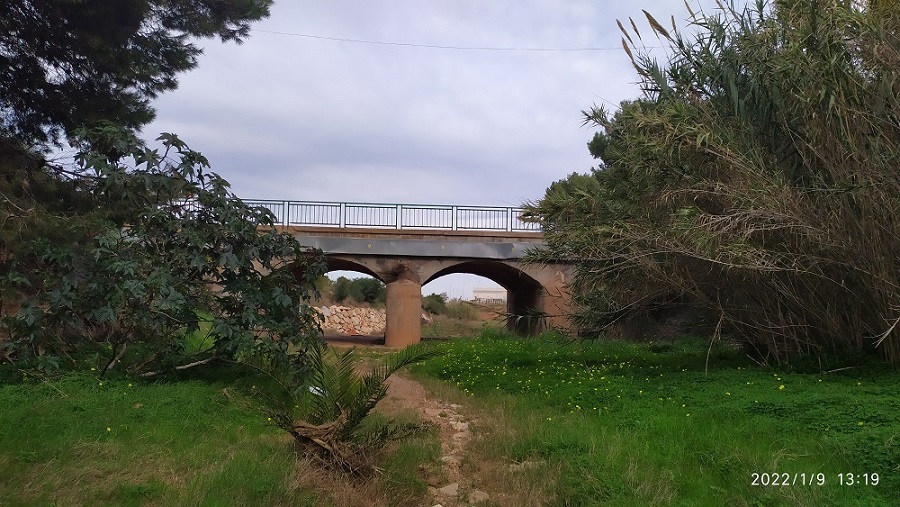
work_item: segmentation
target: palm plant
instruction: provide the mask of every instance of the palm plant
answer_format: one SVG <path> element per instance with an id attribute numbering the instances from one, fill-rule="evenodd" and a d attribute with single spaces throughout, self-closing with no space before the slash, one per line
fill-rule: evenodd
<path id="1" fill-rule="evenodd" d="M 355 347 L 340 352 L 317 343 L 306 352 L 302 369 L 283 372 L 279 380 L 287 396 L 270 413 L 276 424 L 291 434 L 302 449 L 325 463 L 356 475 L 365 475 L 373 470 L 368 458 L 371 451 L 390 440 L 423 428 L 422 424 L 403 424 L 383 427 L 363 440 L 358 439 L 362 423 L 376 405 L 387 393 L 387 379 L 403 367 L 436 356 L 438 352 L 420 345 L 413 345 L 381 358 L 373 368 L 364 372 Z"/>

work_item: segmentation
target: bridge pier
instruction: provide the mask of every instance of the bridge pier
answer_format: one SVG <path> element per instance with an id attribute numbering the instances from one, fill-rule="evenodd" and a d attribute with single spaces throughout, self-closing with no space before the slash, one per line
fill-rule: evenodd
<path id="1" fill-rule="evenodd" d="M 398 279 L 386 285 L 386 314 L 385 345 L 389 347 L 402 347 L 419 342 L 421 338 L 421 284 L 408 279 Z"/>

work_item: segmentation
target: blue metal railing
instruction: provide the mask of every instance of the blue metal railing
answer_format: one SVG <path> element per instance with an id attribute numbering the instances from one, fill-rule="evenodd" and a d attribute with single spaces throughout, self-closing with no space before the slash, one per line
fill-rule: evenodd
<path id="1" fill-rule="evenodd" d="M 506 207 L 365 203 L 350 203 L 276 200 L 243 200 L 249 205 L 267 208 L 274 214 L 279 224 L 286 226 L 321 226 L 341 228 L 369 228 L 435 230 L 470 230 L 520 232 L 540 232 L 540 224 L 522 220 L 522 208 Z"/>

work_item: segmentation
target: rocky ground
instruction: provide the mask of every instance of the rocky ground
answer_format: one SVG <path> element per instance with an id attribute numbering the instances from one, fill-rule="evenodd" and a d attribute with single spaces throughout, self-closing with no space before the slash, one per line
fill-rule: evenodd
<path id="1" fill-rule="evenodd" d="M 487 501 L 490 497 L 488 493 L 479 489 L 478 480 L 461 474 L 460 467 L 468 446 L 472 440 L 472 429 L 477 424 L 477 420 L 466 415 L 466 410 L 464 406 L 431 397 L 422 385 L 402 375 L 394 375 L 389 380 L 388 396 L 378 404 L 381 410 L 410 410 L 421 414 L 423 419 L 436 425 L 440 430 L 442 453 L 441 459 L 442 469 L 440 473 L 428 478 L 433 507 L 449 507 L 476 504 Z"/>

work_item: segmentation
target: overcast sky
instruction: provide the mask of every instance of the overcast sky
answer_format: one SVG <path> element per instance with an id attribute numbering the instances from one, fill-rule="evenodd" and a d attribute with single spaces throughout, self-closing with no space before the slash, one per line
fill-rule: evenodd
<path id="1" fill-rule="evenodd" d="M 513 206 L 540 198 L 549 184 L 575 171 L 586 172 L 595 164 L 585 148 L 594 131 L 582 125 L 582 111 L 596 104 L 615 109 L 621 100 L 639 97 L 636 74 L 622 48 L 616 21 L 633 17 L 648 46 L 659 46 L 640 9 L 646 9 L 668 27 L 671 14 L 680 26 L 688 16 L 682 1 L 531 0 L 526 2 L 501 0 L 282 0 L 274 5 L 269 18 L 257 24 L 243 46 L 203 40 L 199 68 L 181 76 L 179 89 L 156 99 L 157 119 L 143 130 L 148 141 L 161 132 L 173 132 L 209 159 L 214 170 L 230 181 L 235 194 L 246 199 L 264 199 Z M 449 276 L 434 283 L 463 298 L 472 285 L 487 285 Z M 422 46 L 519 49 L 446 49 Z M 325 38 L 367 41 L 371 43 L 330 40 Z"/>

